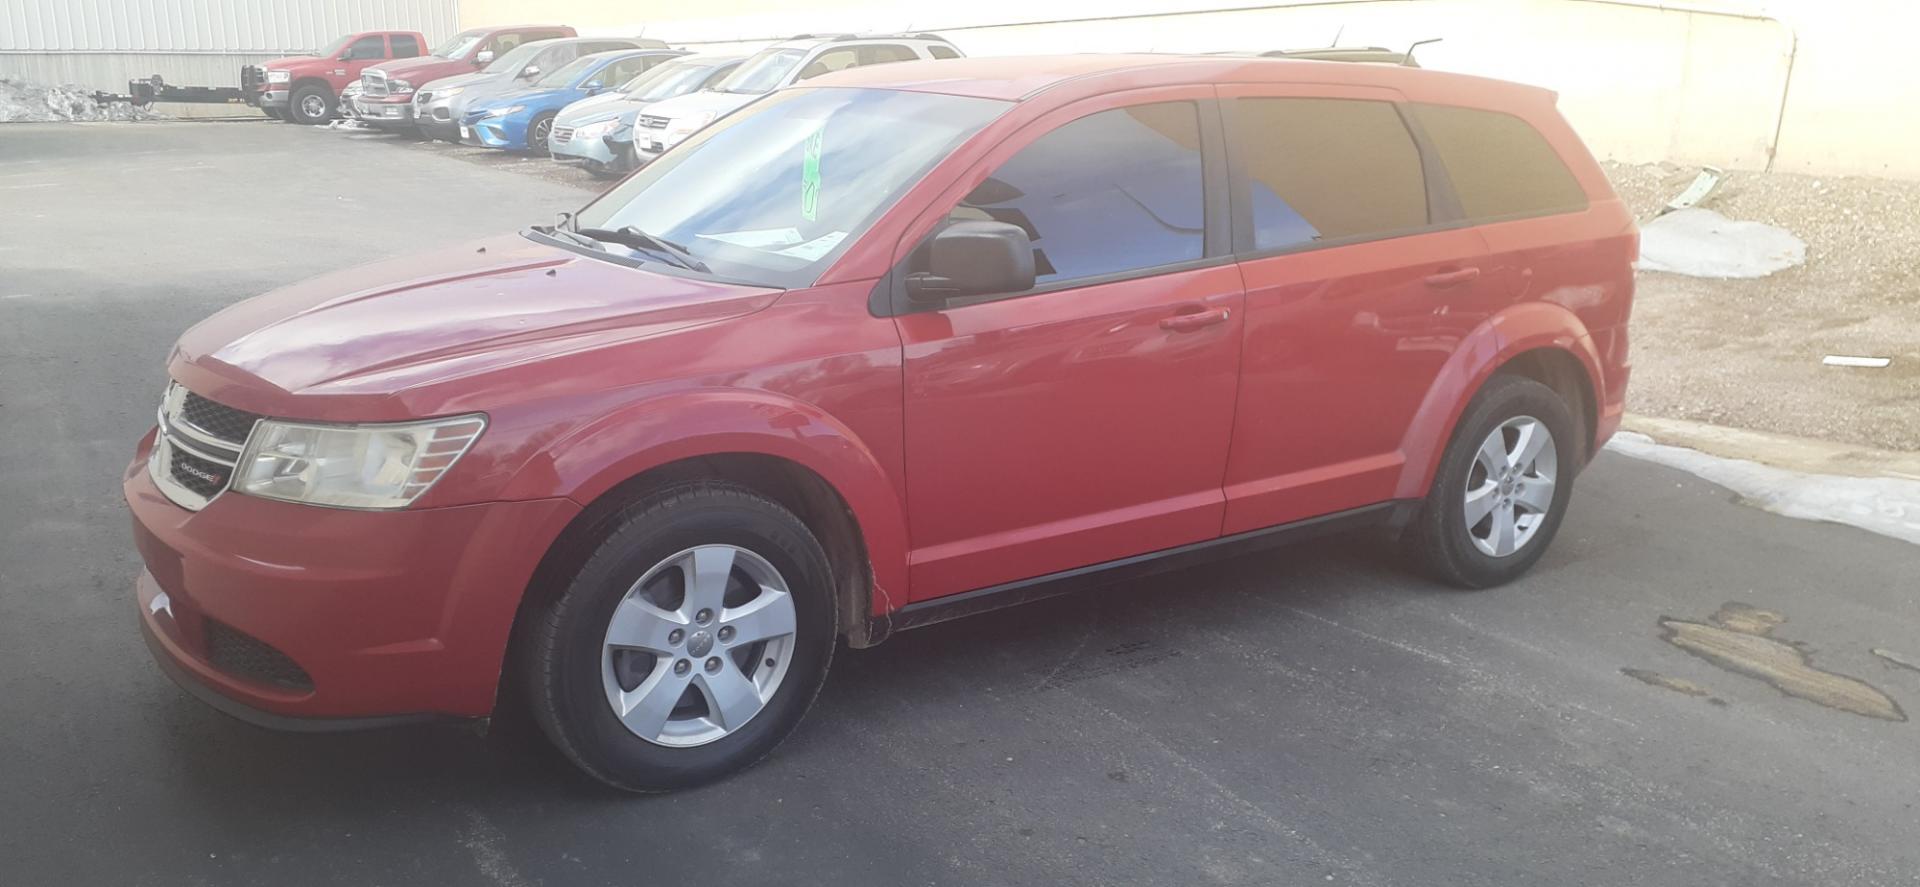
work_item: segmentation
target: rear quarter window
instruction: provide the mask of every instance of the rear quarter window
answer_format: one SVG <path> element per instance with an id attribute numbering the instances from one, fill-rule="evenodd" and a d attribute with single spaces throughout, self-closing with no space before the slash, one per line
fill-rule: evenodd
<path id="1" fill-rule="evenodd" d="M 1473 221 L 1577 211 L 1587 206 L 1587 195 L 1557 153 L 1534 127 L 1517 116 L 1500 112 L 1454 106 L 1418 103 L 1410 107 L 1440 158 L 1465 213 Z"/>

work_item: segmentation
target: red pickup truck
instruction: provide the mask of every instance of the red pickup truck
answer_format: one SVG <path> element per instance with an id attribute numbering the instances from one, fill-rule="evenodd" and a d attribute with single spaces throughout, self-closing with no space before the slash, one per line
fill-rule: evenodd
<path id="1" fill-rule="evenodd" d="M 456 35 L 434 49 L 430 55 L 381 65 L 367 69 L 362 75 L 362 90 L 353 112 L 362 122 L 391 131 L 416 132 L 412 99 L 416 90 L 432 81 L 481 69 L 509 51 L 527 42 L 577 36 L 575 29 L 569 26 L 541 25 L 520 25 L 472 29 Z"/>
<path id="2" fill-rule="evenodd" d="M 260 107 L 267 116 L 305 124 L 318 124 L 330 119 L 338 107 L 338 97 L 349 84 L 360 78 L 364 69 L 377 62 L 417 57 L 423 53 L 426 41 L 418 31 L 371 31 L 345 35 L 312 54 L 285 57 L 242 69 L 242 89 L 248 103 Z"/>

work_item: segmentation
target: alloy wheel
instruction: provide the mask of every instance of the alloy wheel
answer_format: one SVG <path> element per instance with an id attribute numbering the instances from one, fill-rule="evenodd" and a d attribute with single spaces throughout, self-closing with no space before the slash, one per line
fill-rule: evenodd
<path id="1" fill-rule="evenodd" d="M 1481 443 L 1466 482 L 1463 506 L 1468 535 L 1482 553 L 1495 557 L 1508 557 L 1526 546 L 1544 523 L 1553 503 L 1557 478 L 1557 451 L 1550 429 L 1538 419 L 1525 415 L 1514 417 L 1494 428 Z"/>
<path id="2" fill-rule="evenodd" d="M 323 119 L 327 113 L 327 104 L 325 98 L 318 94 L 310 93 L 301 98 L 301 110 L 303 115 L 310 119 Z"/>
<path id="3" fill-rule="evenodd" d="M 641 575 L 614 610 L 603 643 L 602 676 L 607 701 L 616 717 L 637 737 L 662 746 L 685 747 L 704 745 L 734 733 L 762 711 L 780 687 L 794 656 L 797 624 L 792 594 L 784 578 L 767 560 L 748 550 L 728 545 L 703 545 L 673 554 Z"/>

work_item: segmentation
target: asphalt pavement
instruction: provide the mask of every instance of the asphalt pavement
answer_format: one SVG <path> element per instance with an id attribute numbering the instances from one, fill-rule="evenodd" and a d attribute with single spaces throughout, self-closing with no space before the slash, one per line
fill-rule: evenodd
<path id="1" fill-rule="evenodd" d="M 1920 724 L 1920 640 L 1920 548 L 1845 527 L 1770 516 L 1689 475 L 1607 453 L 1581 479 L 1559 540 L 1525 581 L 1475 594 L 1442 589 L 1402 571 L 1379 539 L 1358 538 L 1269 553 L 902 634 L 875 650 L 841 652 L 817 707 L 788 742 L 757 768 L 706 789 L 645 799 L 607 793 L 577 775 L 516 717 L 501 718 L 486 737 L 456 725 L 348 735 L 281 735 L 232 722 L 179 692 L 153 666 L 137 632 L 130 585 L 138 567 L 117 485 L 135 440 L 151 424 L 170 342 L 192 322 L 227 303 L 334 267 L 513 229 L 583 203 L 594 187 L 513 160 L 276 124 L 0 125 L 0 883 L 25 885 L 354 884 L 1276 885 L 1911 884 L 1920 876 Z"/>

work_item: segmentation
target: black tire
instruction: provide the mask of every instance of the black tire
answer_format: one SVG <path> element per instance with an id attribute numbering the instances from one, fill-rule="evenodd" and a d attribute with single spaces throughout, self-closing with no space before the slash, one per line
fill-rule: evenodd
<path id="1" fill-rule="evenodd" d="M 285 119 L 281 109 L 270 107 L 262 107 L 263 114 L 269 118 L 278 121 Z"/>
<path id="2" fill-rule="evenodd" d="M 286 112 L 287 118 L 290 122 L 306 125 L 317 125 L 326 123 L 331 119 L 336 108 L 335 97 L 325 85 L 309 83 L 293 89 Z M 309 107 L 317 97 L 319 108 Z M 313 113 L 316 109 L 320 113 Z"/>
<path id="3" fill-rule="evenodd" d="M 1415 564 L 1439 581 L 1469 590 L 1502 585 L 1522 575 L 1546 552 L 1565 515 L 1574 480 L 1584 449 L 1573 431 L 1577 426 L 1568 405 L 1553 389 L 1526 377 L 1503 374 L 1493 376 L 1471 400 L 1443 454 L 1433 485 L 1402 540 Z M 1481 444 L 1501 425 L 1519 417 L 1536 418 L 1550 433 L 1559 463 L 1550 505 L 1529 539 L 1512 553 L 1498 558 L 1483 551 L 1473 542 L 1463 503 Z"/>
<path id="4" fill-rule="evenodd" d="M 528 125 L 526 146 L 528 151 L 537 154 L 550 156 L 547 138 L 551 131 L 557 113 L 547 113 L 534 118 Z"/>
<path id="5" fill-rule="evenodd" d="M 703 784 L 744 769 L 764 757 L 797 726 L 823 684 L 838 636 L 831 570 L 822 547 L 804 523 L 784 507 L 744 487 L 723 481 L 696 481 L 659 490 L 642 497 L 600 523 L 566 586 L 553 599 L 529 614 L 518 666 L 532 717 L 555 746 L 584 772 L 606 785 L 632 792 L 667 792 Z M 794 648 L 784 678 L 760 711 L 733 732 L 703 745 L 673 748 L 638 737 L 614 714 L 602 683 L 603 645 L 612 615 L 635 582 L 650 569 L 690 547 L 727 544 L 759 554 L 787 580 L 795 611 Z"/>

